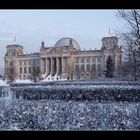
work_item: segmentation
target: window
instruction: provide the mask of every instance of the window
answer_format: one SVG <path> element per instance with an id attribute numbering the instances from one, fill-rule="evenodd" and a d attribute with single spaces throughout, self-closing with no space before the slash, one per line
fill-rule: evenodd
<path id="1" fill-rule="evenodd" d="M 26 73 L 26 67 L 24 67 L 24 73 Z"/>
<path id="2" fill-rule="evenodd" d="M 95 71 L 96 69 L 96 65 L 94 64 L 92 64 L 91 71 Z"/>
<path id="3" fill-rule="evenodd" d="M 20 73 L 22 73 L 22 67 L 20 67 Z"/>
<path id="4" fill-rule="evenodd" d="M 24 65 L 26 65 L 26 61 L 24 61 Z"/>
<path id="5" fill-rule="evenodd" d="M 81 61 L 81 63 L 84 63 L 84 58 L 82 56 Z"/>
<path id="6" fill-rule="evenodd" d="M 14 53 L 14 51 L 11 47 L 10 51 L 10 55 L 13 55 Z"/>
<path id="7" fill-rule="evenodd" d="M 76 63 L 79 63 L 79 58 L 77 56 L 76 61 Z"/>
<path id="8" fill-rule="evenodd" d="M 101 62 L 102 61 L 102 57 L 98 57 L 98 62 Z"/>
<path id="9" fill-rule="evenodd" d="M 35 60 L 34 63 L 34 65 L 39 65 L 40 64 L 40 60 Z"/>
<path id="10" fill-rule="evenodd" d="M 37 65 L 37 60 L 34 61 L 35 65 Z"/>
<path id="11" fill-rule="evenodd" d="M 86 69 L 89 73 L 90 69 L 90 65 L 88 65 L 90 64 L 86 65 Z"/>
<path id="12" fill-rule="evenodd" d="M 114 46 L 115 42 L 115 40 L 111 40 L 111 46 Z"/>
<path id="13" fill-rule="evenodd" d="M 22 65 L 22 60 L 20 60 L 20 65 Z"/>
<path id="14" fill-rule="evenodd" d="M 79 67 L 79 65 L 75 65 L 76 74 L 77 73 L 79 73 L 80 72 Z"/>
<path id="15" fill-rule="evenodd" d="M 101 64 L 98 64 L 98 72 L 101 73 L 102 67 L 101 69 Z"/>
<path id="16" fill-rule="evenodd" d="M 90 63 L 90 57 L 87 57 L 86 62 L 89 63 Z"/>
<path id="17" fill-rule="evenodd" d="M 64 46 L 64 50 L 68 50 L 69 48 L 69 46 Z"/>
<path id="18" fill-rule="evenodd" d="M 32 65 L 32 60 L 29 60 L 28 64 L 31 65 Z"/>
<path id="19" fill-rule="evenodd" d="M 37 67 L 37 71 L 35 72 L 40 73 L 40 67 Z"/>
<path id="20" fill-rule="evenodd" d="M 10 66 L 13 66 L 13 62 L 11 60 L 10 62 Z"/>
<path id="21" fill-rule="evenodd" d="M 31 73 L 31 67 L 28 68 L 29 73 Z"/>
<path id="22" fill-rule="evenodd" d="M 33 68 L 33 73 L 35 73 L 36 72 L 35 65 Z"/>
<path id="23" fill-rule="evenodd" d="M 81 71 L 84 71 L 84 65 L 81 65 Z"/>
<path id="24" fill-rule="evenodd" d="M 37 63 L 38 66 L 40 63 L 40 61 L 38 59 L 36 63 Z"/>
<path id="25" fill-rule="evenodd" d="M 95 58 L 96 57 L 92 58 L 92 62 L 95 62 Z"/>

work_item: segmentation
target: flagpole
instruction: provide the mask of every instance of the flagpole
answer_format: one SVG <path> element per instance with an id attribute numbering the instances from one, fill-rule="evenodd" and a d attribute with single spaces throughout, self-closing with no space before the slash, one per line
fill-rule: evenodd
<path id="1" fill-rule="evenodd" d="M 109 37 L 110 35 L 110 27 L 109 29 Z"/>
<path id="2" fill-rule="evenodd" d="M 16 41 L 16 36 L 14 39 L 14 45 Z"/>

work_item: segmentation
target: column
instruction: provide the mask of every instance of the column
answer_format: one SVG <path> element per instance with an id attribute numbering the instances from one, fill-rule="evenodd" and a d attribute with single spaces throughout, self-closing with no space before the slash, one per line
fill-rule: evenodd
<path id="1" fill-rule="evenodd" d="M 43 73 L 42 70 L 42 59 L 40 59 L 40 72 Z"/>
<path id="2" fill-rule="evenodd" d="M 51 74 L 53 74 L 53 58 L 51 58 Z"/>
<path id="3" fill-rule="evenodd" d="M 51 72 L 51 58 L 48 58 L 48 71 L 50 75 Z"/>
<path id="4" fill-rule="evenodd" d="M 43 63 L 43 59 L 41 57 L 40 64 L 40 68 L 42 74 L 44 71 Z"/>
<path id="5" fill-rule="evenodd" d="M 42 64 L 43 70 L 43 74 L 45 71 L 45 60 L 43 58 Z"/>
<path id="6" fill-rule="evenodd" d="M 68 73 L 68 57 L 66 57 L 65 60 L 65 73 Z"/>
<path id="7" fill-rule="evenodd" d="M 64 72 L 64 60 L 62 56 L 61 61 L 61 63 L 62 67 L 61 65 L 62 69 L 62 75 Z"/>
<path id="8" fill-rule="evenodd" d="M 90 79 L 92 76 L 92 57 L 90 57 L 90 63 L 89 61 L 90 69 Z"/>
<path id="9" fill-rule="evenodd" d="M 46 59 L 44 57 L 44 73 L 46 73 Z"/>
<path id="10" fill-rule="evenodd" d="M 29 72 L 28 69 L 29 71 L 29 67 L 28 63 L 29 65 L 29 60 L 27 60 L 26 67 L 26 78 L 28 79 Z"/>
<path id="11" fill-rule="evenodd" d="M 61 65 L 62 67 L 61 62 L 61 58 L 57 58 L 59 59 L 59 74 L 61 74 L 62 70 Z"/>
<path id="12" fill-rule="evenodd" d="M 45 71 L 48 75 L 48 58 L 45 59 L 46 63 L 45 66 L 46 64 L 46 71 Z"/>
<path id="13" fill-rule="evenodd" d="M 54 63 L 53 68 L 54 76 L 56 74 L 57 70 L 57 60 L 58 59 L 54 58 Z"/>
<path id="14" fill-rule="evenodd" d="M 86 76 L 86 58 L 88 57 L 84 57 L 84 79 Z"/>
<path id="15" fill-rule="evenodd" d="M 57 71 L 56 73 L 59 74 L 59 58 L 57 57 L 56 59 Z"/>
<path id="16" fill-rule="evenodd" d="M 95 72 L 97 78 L 98 76 L 98 62 L 97 57 L 96 55 L 95 60 L 96 69 Z"/>

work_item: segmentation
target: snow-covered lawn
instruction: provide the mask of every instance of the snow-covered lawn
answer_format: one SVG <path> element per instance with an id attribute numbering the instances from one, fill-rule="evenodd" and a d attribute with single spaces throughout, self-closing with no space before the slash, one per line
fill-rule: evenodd
<path id="1" fill-rule="evenodd" d="M 11 102 L 7 104 L 4 99 L 0 99 L 0 130 L 56 130 L 140 130 L 140 103 L 136 103 L 120 102 L 121 103 L 113 102 L 103 102 L 101 103 L 93 101 L 77 101 L 43 100 L 37 101 L 31 100 L 33 101 L 23 100 L 14 100 Z"/>
<path id="2" fill-rule="evenodd" d="M 80 81 L 55 83 L 39 84 L 41 83 L 33 84 L 23 84 L 12 85 L 12 87 L 2 89 L 2 92 L 6 92 L 8 96 L 1 96 L 0 101 L 0 130 L 140 130 L 140 82 L 118 81 L 114 81 L 110 80 L 105 82 L 94 81 Z"/>

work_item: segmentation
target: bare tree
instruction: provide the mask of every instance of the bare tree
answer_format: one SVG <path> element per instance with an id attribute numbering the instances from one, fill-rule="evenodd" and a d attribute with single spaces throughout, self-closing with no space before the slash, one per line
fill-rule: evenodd
<path id="1" fill-rule="evenodd" d="M 10 82 L 14 81 L 16 77 L 17 73 L 16 72 L 15 67 L 10 67 L 6 69 L 6 71 L 7 79 L 11 81 Z"/>
<path id="2" fill-rule="evenodd" d="M 136 81 L 137 79 L 140 75 L 140 10 L 119 10 L 118 13 L 119 16 L 126 22 L 128 26 L 127 27 L 127 31 L 123 33 L 121 33 L 120 37 L 122 41 L 122 48 L 124 51 L 125 64 L 126 62 L 129 69 L 129 70 L 128 74 L 132 76 L 132 78 Z M 122 70 L 125 72 L 125 69 Z"/>

